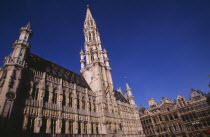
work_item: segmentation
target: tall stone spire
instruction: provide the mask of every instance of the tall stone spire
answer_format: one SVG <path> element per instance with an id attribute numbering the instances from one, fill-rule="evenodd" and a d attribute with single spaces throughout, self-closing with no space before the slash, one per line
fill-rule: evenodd
<path id="1" fill-rule="evenodd" d="M 84 47 L 85 51 L 84 55 L 81 51 L 80 56 L 81 54 L 81 71 L 80 71 L 92 89 L 93 90 L 99 91 L 103 91 L 107 92 L 113 90 L 113 83 L 111 73 L 111 69 L 109 63 L 108 55 L 106 50 L 102 50 L 100 35 L 97 28 L 96 23 L 91 13 L 89 6 L 87 6 L 86 17 L 84 23 L 84 34 L 85 40 Z"/>

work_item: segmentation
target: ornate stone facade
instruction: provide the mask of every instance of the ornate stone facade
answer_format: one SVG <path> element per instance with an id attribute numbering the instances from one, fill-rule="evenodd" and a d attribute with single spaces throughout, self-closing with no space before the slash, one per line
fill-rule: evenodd
<path id="1" fill-rule="evenodd" d="M 88 7 L 84 24 L 85 46 L 85 53 L 81 50 L 81 76 L 75 73 L 40 57 L 30 52 L 29 40 L 32 35 L 32 31 L 29 22 L 25 27 L 21 27 L 19 40 L 14 41 L 13 50 L 9 56 L 5 57 L 4 65 L 0 70 L 0 100 L 1 132 L 11 136 L 13 135 L 18 136 L 66 136 L 82 136 L 87 137 L 91 136 L 116 137 L 120 137 L 124 136 L 129 137 L 144 137 L 143 129 L 139 120 L 139 115 L 131 89 L 127 83 L 126 86 L 126 92 L 124 95 L 121 90 L 114 90 L 114 89 L 107 51 L 102 48 L 99 33 L 94 20 Z"/>
<path id="2" fill-rule="evenodd" d="M 163 97 L 160 104 L 156 103 L 153 97 L 148 100 L 149 104 L 149 110 L 147 110 L 143 107 L 140 108 L 140 118 L 143 128 L 144 132 L 147 137 L 205 137 L 210 136 L 210 107 L 207 103 L 207 100 L 206 95 L 201 92 L 202 91 L 192 89 L 190 99 L 188 100 L 183 97 L 179 95 L 178 95 L 176 100 L 172 101 L 171 99 L 167 99 Z"/>

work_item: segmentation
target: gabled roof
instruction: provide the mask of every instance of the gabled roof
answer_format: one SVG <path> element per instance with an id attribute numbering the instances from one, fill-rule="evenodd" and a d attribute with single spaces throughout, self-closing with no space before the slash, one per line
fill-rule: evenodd
<path id="1" fill-rule="evenodd" d="M 114 90 L 114 96 L 116 99 L 117 100 L 121 101 L 122 102 L 130 104 L 129 103 L 129 102 L 123 95 L 120 91 Z"/>
<path id="2" fill-rule="evenodd" d="M 30 53 L 26 59 L 27 67 L 32 68 L 39 71 L 44 72 L 57 78 L 61 78 L 66 81 L 72 83 L 74 83 L 82 87 L 90 89 L 90 88 L 83 76 L 82 76 L 71 71 L 56 64 L 42 58 L 34 54 Z"/>

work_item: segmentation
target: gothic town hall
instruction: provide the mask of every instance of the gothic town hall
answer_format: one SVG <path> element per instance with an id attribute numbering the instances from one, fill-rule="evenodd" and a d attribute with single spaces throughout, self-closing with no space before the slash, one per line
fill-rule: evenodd
<path id="1" fill-rule="evenodd" d="M 109 64 L 109 58 L 106 50 L 102 48 L 99 33 L 94 19 L 92 16 L 89 8 L 87 8 L 86 17 L 84 23 L 84 37 L 85 35 L 84 50 L 80 50 L 81 75 L 75 73 L 58 65 L 40 57 L 30 52 L 30 48 L 29 39 L 31 38 L 32 34 L 30 23 L 20 29 L 20 34 L 19 39 L 14 42 L 10 56 L 5 57 L 4 65 L 0 70 L 0 132 L 6 136 L 37 137 L 145 137 L 141 124 L 138 111 L 132 94 L 132 90 L 126 82 L 126 92 L 124 93 L 119 89 L 115 90 L 112 79 L 111 68 Z"/>

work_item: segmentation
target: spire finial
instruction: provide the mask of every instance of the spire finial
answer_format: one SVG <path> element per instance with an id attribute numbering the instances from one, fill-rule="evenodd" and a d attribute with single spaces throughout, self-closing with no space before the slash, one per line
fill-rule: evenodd
<path id="1" fill-rule="evenodd" d="M 90 11 L 89 5 L 87 5 L 87 6 L 86 19 L 88 19 L 92 18 L 92 15 Z"/>
<path id="2" fill-rule="evenodd" d="M 126 89 L 130 89 L 130 88 L 127 82 L 126 83 Z"/>
<path id="3" fill-rule="evenodd" d="M 29 21 L 26 26 L 27 29 L 30 29 L 30 21 Z"/>

